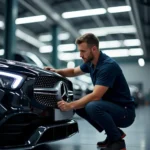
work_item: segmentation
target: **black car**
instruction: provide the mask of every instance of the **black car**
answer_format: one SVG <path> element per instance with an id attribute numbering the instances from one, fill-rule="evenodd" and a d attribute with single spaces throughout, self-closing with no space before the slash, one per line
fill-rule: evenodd
<path id="1" fill-rule="evenodd" d="M 63 112 L 57 108 L 57 102 L 62 99 L 68 102 L 73 101 L 73 87 L 71 81 L 53 72 L 44 70 L 40 68 L 28 64 L 10 60 L 0 59 L 0 149 L 19 148 L 33 147 L 40 144 L 47 142 L 63 139 L 68 137 L 78 132 L 78 125 L 76 121 L 72 119 L 74 113 L 73 111 Z"/>

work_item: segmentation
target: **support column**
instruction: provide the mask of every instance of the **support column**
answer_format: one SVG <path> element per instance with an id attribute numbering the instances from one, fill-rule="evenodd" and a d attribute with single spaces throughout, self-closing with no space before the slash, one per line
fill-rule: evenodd
<path id="1" fill-rule="evenodd" d="M 5 40 L 4 45 L 5 45 L 4 47 L 5 51 L 4 58 L 7 59 L 13 59 L 13 52 L 17 51 L 16 50 L 16 36 L 15 34 L 16 30 L 16 26 L 15 21 L 17 17 L 18 13 L 18 0 L 6 0 L 5 18 Z"/>
<path id="2" fill-rule="evenodd" d="M 52 55 L 51 59 L 52 57 L 52 65 L 56 68 L 60 68 L 59 63 L 60 62 L 58 58 L 58 49 L 57 48 L 59 44 L 58 36 L 59 32 L 59 28 L 58 25 L 53 25 L 52 28 L 52 39 L 53 37 L 52 42 L 52 46 L 53 48 Z"/>
<path id="3" fill-rule="evenodd" d="M 80 65 L 79 61 L 81 60 L 76 59 L 74 60 L 75 66 L 79 66 Z M 75 52 L 79 52 L 77 48 L 77 45 L 76 48 Z M 80 54 L 79 53 L 79 55 L 80 55 Z"/>

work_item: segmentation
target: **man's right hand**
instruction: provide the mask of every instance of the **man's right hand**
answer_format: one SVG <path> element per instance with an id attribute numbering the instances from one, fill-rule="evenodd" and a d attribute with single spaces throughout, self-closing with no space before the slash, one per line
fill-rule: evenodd
<path id="1" fill-rule="evenodd" d="M 49 67 L 44 67 L 44 71 L 45 70 L 56 72 L 56 69 Z"/>

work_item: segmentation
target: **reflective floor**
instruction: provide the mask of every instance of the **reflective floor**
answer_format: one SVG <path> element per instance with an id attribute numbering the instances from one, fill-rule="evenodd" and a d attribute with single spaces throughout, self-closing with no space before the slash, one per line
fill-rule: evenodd
<path id="1" fill-rule="evenodd" d="M 99 133 L 90 125 L 84 120 L 77 116 L 73 117 L 78 121 L 79 127 L 80 132 L 77 134 L 67 139 L 59 141 L 46 144 L 37 147 L 33 150 L 97 150 L 97 149 L 96 145 L 97 141 L 104 140 L 106 136 L 103 131 L 101 134 Z M 132 126 L 122 130 L 128 135 L 125 138 L 127 149 L 128 150 L 150 150 L 150 106 L 144 106 L 137 108 L 136 111 L 137 116 L 135 121 Z"/>

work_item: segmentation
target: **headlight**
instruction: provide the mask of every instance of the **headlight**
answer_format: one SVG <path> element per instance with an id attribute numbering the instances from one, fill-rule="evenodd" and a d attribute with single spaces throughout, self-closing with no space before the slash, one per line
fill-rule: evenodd
<path id="1" fill-rule="evenodd" d="M 22 76 L 11 73 L 0 71 L 0 87 L 11 89 L 15 89 L 19 86 L 20 86 L 23 81 L 24 81 L 24 77 Z"/>

